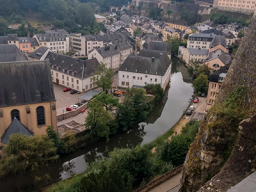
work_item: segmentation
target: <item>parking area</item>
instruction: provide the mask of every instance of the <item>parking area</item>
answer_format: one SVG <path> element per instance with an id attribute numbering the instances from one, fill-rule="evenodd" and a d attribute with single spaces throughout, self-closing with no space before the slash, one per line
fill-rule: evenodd
<path id="1" fill-rule="evenodd" d="M 70 105 L 74 105 L 76 103 L 80 102 L 80 100 L 79 98 L 81 94 L 70 94 L 70 92 L 63 92 L 64 87 L 60 85 L 53 83 L 53 85 L 56 101 L 56 107 L 57 115 L 63 114 L 66 110 L 66 108 L 70 106 Z"/>
<path id="2" fill-rule="evenodd" d="M 197 97 L 199 98 L 199 102 L 198 103 L 194 103 L 192 104 L 195 108 L 195 109 L 192 113 L 191 115 L 186 115 L 185 118 L 187 119 L 196 120 L 200 121 L 203 120 L 206 114 L 206 110 L 205 112 L 207 105 L 207 98 L 205 97 Z"/>

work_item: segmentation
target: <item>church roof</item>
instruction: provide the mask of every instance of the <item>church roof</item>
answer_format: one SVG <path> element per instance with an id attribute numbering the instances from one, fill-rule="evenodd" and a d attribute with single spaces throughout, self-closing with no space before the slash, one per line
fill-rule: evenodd
<path id="1" fill-rule="evenodd" d="M 25 135 L 25 134 L 29 136 L 32 136 L 34 133 L 23 125 L 15 116 L 13 120 L 7 129 L 5 131 L 1 138 L 1 142 L 4 144 L 7 144 L 9 140 L 10 136 L 10 135 L 14 134 L 18 134 L 19 133 L 23 135 Z"/>

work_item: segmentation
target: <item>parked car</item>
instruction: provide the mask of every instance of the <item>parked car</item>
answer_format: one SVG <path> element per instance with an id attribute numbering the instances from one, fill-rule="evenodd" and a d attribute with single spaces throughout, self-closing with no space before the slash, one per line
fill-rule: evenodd
<path id="1" fill-rule="evenodd" d="M 205 93 L 201 93 L 200 95 L 201 97 L 205 97 Z"/>
<path id="2" fill-rule="evenodd" d="M 79 106 L 75 104 L 76 105 L 71 105 L 71 107 L 75 108 L 76 110 Z"/>
<path id="3" fill-rule="evenodd" d="M 65 88 L 64 87 L 63 92 L 67 92 L 71 90 L 71 88 Z"/>
<path id="4" fill-rule="evenodd" d="M 78 105 L 72 105 L 68 107 L 67 106 L 66 111 L 73 111 L 77 109 L 78 107 Z"/>
<path id="5" fill-rule="evenodd" d="M 81 104 L 82 103 L 85 103 L 89 101 L 85 100 L 82 100 Z"/>
<path id="6" fill-rule="evenodd" d="M 193 102 L 196 103 L 200 102 L 199 101 L 199 98 L 195 98 Z"/>
<path id="7" fill-rule="evenodd" d="M 191 115 L 192 113 L 192 111 L 191 110 L 187 110 L 186 115 Z"/>
<path id="8" fill-rule="evenodd" d="M 190 106 L 189 109 L 190 110 L 192 111 L 196 108 L 194 106 Z"/>
<path id="9" fill-rule="evenodd" d="M 79 107 L 83 105 L 83 103 L 77 103 L 74 105 L 77 105 Z"/>
<path id="10" fill-rule="evenodd" d="M 71 89 L 70 94 L 74 94 L 78 92 L 79 91 L 73 90 L 72 91 Z"/>

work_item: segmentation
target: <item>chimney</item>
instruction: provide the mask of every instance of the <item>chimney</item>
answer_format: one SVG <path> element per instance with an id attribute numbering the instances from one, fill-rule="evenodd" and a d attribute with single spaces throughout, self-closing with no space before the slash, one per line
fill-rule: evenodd
<path id="1" fill-rule="evenodd" d="M 154 59 L 156 58 L 152 57 L 152 62 L 154 62 Z"/>

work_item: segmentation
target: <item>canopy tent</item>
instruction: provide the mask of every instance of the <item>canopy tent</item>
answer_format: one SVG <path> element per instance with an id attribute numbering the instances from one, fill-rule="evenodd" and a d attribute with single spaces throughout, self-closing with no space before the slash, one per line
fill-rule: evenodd
<path id="1" fill-rule="evenodd" d="M 92 90 L 90 90 L 90 91 L 86 93 L 79 97 L 79 99 L 83 100 L 87 100 L 88 101 L 92 99 L 94 95 L 100 94 L 100 91 Z"/>

